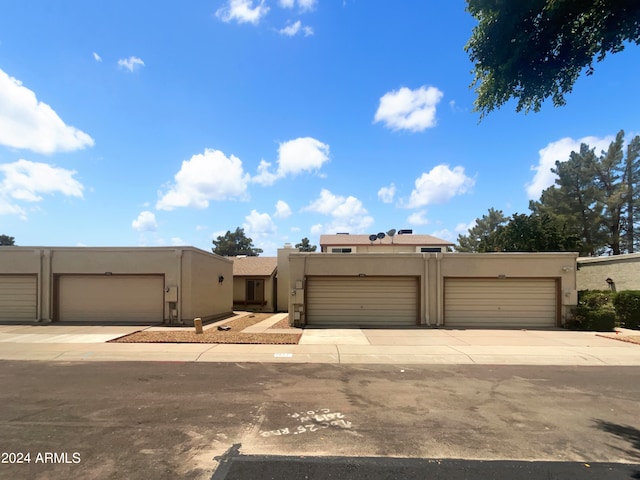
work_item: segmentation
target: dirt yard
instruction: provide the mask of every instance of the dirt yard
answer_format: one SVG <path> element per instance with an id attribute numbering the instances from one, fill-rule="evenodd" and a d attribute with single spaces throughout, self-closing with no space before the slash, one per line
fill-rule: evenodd
<path id="1" fill-rule="evenodd" d="M 265 320 L 274 315 L 270 313 L 257 313 L 227 321 L 223 324 L 232 328 L 227 331 L 221 331 L 215 326 L 205 326 L 204 334 L 196 334 L 193 327 L 184 327 L 184 330 L 149 331 L 141 331 L 112 340 L 111 343 L 202 343 L 225 344 L 298 344 L 301 334 L 300 328 L 290 328 L 285 318 L 270 328 L 273 329 L 290 329 L 291 333 L 264 333 L 243 333 L 242 330 Z"/>

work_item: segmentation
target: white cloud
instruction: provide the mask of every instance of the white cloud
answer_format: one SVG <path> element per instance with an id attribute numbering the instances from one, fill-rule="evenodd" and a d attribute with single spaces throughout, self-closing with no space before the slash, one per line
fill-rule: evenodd
<path id="1" fill-rule="evenodd" d="M 332 220 L 328 224 L 322 225 L 321 224 L 315 225 L 311 228 L 311 233 L 315 235 L 321 232 L 329 233 L 344 232 L 360 233 L 364 231 L 374 223 L 374 219 L 370 216 L 360 200 L 352 196 L 347 197 L 335 195 L 326 189 L 322 189 L 319 198 L 303 209 L 303 211 L 310 211 L 330 216 Z"/>
<path id="2" fill-rule="evenodd" d="M 131 72 L 132 72 L 137 68 L 145 66 L 143 60 L 139 58 L 134 56 L 130 56 L 129 58 L 123 59 L 118 59 L 118 65 L 123 68 Z"/>
<path id="3" fill-rule="evenodd" d="M 171 240 L 171 244 L 174 246 L 185 246 L 186 244 L 186 243 L 182 238 L 178 237 L 172 237 Z"/>
<path id="4" fill-rule="evenodd" d="M 28 149 L 38 153 L 51 154 L 56 152 L 71 151 L 93 146 L 95 142 L 90 136 L 74 127 L 66 125 L 56 113 L 48 104 L 38 101 L 34 92 L 23 86 L 20 81 L 10 76 L 0 69 L 0 144 L 13 148 Z"/>
<path id="5" fill-rule="evenodd" d="M 72 177 L 78 172 L 40 163 L 21 159 L 12 163 L 0 164 L 0 173 L 4 177 L 0 183 L 0 214 L 19 215 L 25 218 L 25 211 L 17 202 L 39 202 L 43 199 L 42 195 L 60 193 L 66 196 L 83 198 L 83 185 Z"/>
<path id="6" fill-rule="evenodd" d="M 427 212 L 426 210 L 421 210 L 416 212 L 415 212 L 409 216 L 407 220 L 410 224 L 415 225 L 425 225 L 431 222 L 425 217 L 425 216 Z"/>
<path id="7" fill-rule="evenodd" d="M 270 172 L 271 163 L 262 160 L 258 167 L 258 174 L 252 178 L 253 182 L 263 185 L 272 185 L 275 181 L 288 175 L 297 175 L 306 172 L 312 172 L 317 171 L 321 168 L 323 164 L 329 160 L 329 145 L 323 143 L 311 137 L 303 137 L 281 143 L 278 150 L 277 171 L 274 173 Z"/>
<path id="8" fill-rule="evenodd" d="M 474 227 L 476 224 L 476 220 L 473 220 L 467 224 L 463 223 L 458 223 L 455 228 L 455 233 L 466 235 L 470 229 Z"/>
<path id="9" fill-rule="evenodd" d="M 228 0 L 227 4 L 216 11 L 216 16 L 225 22 L 230 22 L 234 20 L 238 23 L 249 23 L 257 25 L 262 17 L 263 17 L 269 12 L 269 7 L 265 5 L 265 0 L 257 0 L 255 8 L 253 0 Z"/>
<path id="10" fill-rule="evenodd" d="M 302 11 L 306 11 L 314 9 L 317 3 L 317 0 L 279 0 L 279 7 L 293 9 L 297 3 L 299 9 Z"/>
<path id="11" fill-rule="evenodd" d="M 388 187 L 383 187 L 379 189 L 378 194 L 378 198 L 384 203 L 392 203 L 396 192 L 396 188 L 393 183 Z"/>
<path id="12" fill-rule="evenodd" d="M 396 91 L 389 92 L 382 96 L 377 110 L 374 117 L 374 123 L 383 122 L 385 126 L 394 130 L 407 130 L 417 132 L 436 126 L 436 107 L 443 96 L 443 92 L 434 87 L 423 86 L 415 90 L 403 87 Z"/>
<path id="13" fill-rule="evenodd" d="M 242 224 L 249 237 L 263 238 L 275 234 L 276 230 L 276 226 L 268 213 L 259 213 L 255 209 L 251 211 L 249 215 L 245 217 L 245 223 Z"/>
<path id="14" fill-rule="evenodd" d="M 298 0 L 298 4 L 301 9 L 304 10 L 310 10 L 314 8 L 317 3 L 317 0 Z"/>
<path id="15" fill-rule="evenodd" d="M 251 179 L 252 182 L 267 186 L 272 185 L 279 178 L 277 174 L 268 171 L 272 164 L 264 160 L 261 160 L 258 169 L 258 174 Z"/>
<path id="16" fill-rule="evenodd" d="M 277 31 L 281 34 L 287 36 L 294 36 L 300 32 L 302 32 L 306 36 L 310 36 L 314 34 L 313 28 L 308 26 L 303 26 L 300 20 L 299 20 L 294 23 L 287 26 Z"/>
<path id="17" fill-rule="evenodd" d="M 525 185 L 527 193 L 529 199 L 538 200 L 543 190 L 554 184 L 555 180 L 558 177 L 549 170 L 555 166 L 556 160 L 563 161 L 568 160 L 572 151 L 578 152 L 582 143 L 588 144 L 592 148 L 598 153 L 603 150 L 607 150 L 611 142 L 615 140 L 614 136 L 608 136 L 601 138 L 592 136 L 588 136 L 575 140 L 569 137 L 566 137 L 554 142 L 550 143 L 539 151 L 539 161 L 537 166 L 532 166 L 530 169 L 536 172 L 532 180 Z"/>
<path id="18" fill-rule="evenodd" d="M 218 201 L 229 199 L 242 199 L 246 197 L 246 191 L 249 175 L 244 173 L 241 160 L 233 155 L 226 157 L 224 153 L 218 150 L 206 149 L 203 154 L 193 155 L 190 160 L 183 161 L 181 168 L 175 176 L 175 181 L 168 191 L 162 195 L 156 205 L 157 210 L 172 210 L 177 207 L 184 207 L 207 208 L 211 200 Z"/>
<path id="19" fill-rule="evenodd" d="M 274 215 L 275 217 L 280 218 L 287 218 L 292 215 L 292 211 L 291 209 L 287 203 L 281 200 L 277 200 L 279 201 L 276 204 L 276 211 Z"/>
<path id="20" fill-rule="evenodd" d="M 407 207 L 414 208 L 436 203 L 445 203 L 455 196 L 469 192 L 475 183 L 475 180 L 465 175 L 463 166 L 456 166 L 452 171 L 448 165 L 440 164 L 427 173 L 423 173 L 415 182 L 415 187 L 411 194 Z"/>
<path id="21" fill-rule="evenodd" d="M 453 243 L 456 239 L 455 235 L 447 229 L 443 229 L 441 230 L 435 231 L 431 233 L 432 236 L 445 240 L 449 241 Z"/>
<path id="22" fill-rule="evenodd" d="M 95 61 L 100 62 L 102 62 L 102 58 L 101 57 L 98 53 L 94 52 L 92 54 Z"/>
<path id="23" fill-rule="evenodd" d="M 142 211 L 136 219 L 132 221 L 132 228 L 139 232 L 149 232 L 156 231 L 158 226 L 154 213 L 149 211 Z"/>

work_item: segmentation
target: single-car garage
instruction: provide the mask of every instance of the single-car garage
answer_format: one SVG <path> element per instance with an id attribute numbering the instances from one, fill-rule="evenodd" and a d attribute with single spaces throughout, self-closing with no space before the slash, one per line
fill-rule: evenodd
<path id="1" fill-rule="evenodd" d="M 419 314 L 418 277 L 392 276 L 377 277 L 363 276 L 311 276 L 307 278 L 306 292 L 307 324 L 311 326 L 362 327 L 391 326 L 414 326 L 419 323 Z"/>
<path id="2" fill-rule="evenodd" d="M 557 283 L 554 278 L 444 278 L 444 325 L 448 327 L 490 327 L 545 328 L 558 326 L 558 310 Z"/>
<path id="3" fill-rule="evenodd" d="M 37 275 L 0 275 L 0 321 L 34 321 L 37 317 Z"/>
<path id="4" fill-rule="evenodd" d="M 164 304 L 164 275 L 60 275 L 57 280 L 58 300 L 58 320 L 68 322 L 92 322 L 107 323 L 112 322 L 159 323 L 163 322 Z"/>

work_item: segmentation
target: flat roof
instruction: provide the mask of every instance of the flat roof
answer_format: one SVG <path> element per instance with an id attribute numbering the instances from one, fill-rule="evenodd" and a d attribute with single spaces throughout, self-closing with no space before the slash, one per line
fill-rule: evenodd
<path id="1" fill-rule="evenodd" d="M 363 234 L 334 234 L 330 235 L 320 235 L 320 246 L 338 246 L 382 244 L 383 245 L 389 245 L 394 244 L 399 245 L 422 246 L 454 246 L 455 244 L 446 240 L 429 235 L 415 234 L 397 234 L 391 238 L 388 234 L 381 240 L 377 239 L 373 242 L 369 240 L 369 235 Z"/>

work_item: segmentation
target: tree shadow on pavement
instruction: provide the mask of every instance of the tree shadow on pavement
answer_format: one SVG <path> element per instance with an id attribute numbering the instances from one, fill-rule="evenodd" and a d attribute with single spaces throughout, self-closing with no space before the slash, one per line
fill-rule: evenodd
<path id="1" fill-rule="evenodd" d="M 614 435 L 619 438 L 630 443 L 630 449 L 618 449 L 626 454 L 639 460 L 640 460 L 640 430 L 630 425 L 621 425 L 603 420 L 599 419 L 594 419 L 595 427 L 607 433 Z M 632 476 L 635 479 L 640 479 L 640 470 L 636 470 Z"/>

